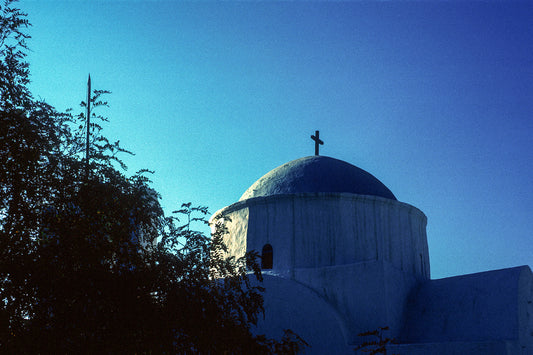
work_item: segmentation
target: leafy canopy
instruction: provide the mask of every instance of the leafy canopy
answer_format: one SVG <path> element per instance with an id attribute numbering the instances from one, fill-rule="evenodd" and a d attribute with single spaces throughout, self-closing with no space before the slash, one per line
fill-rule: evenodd
<path id="1" fill-rule="evenodd" d="M 185 204 L 173 216 L 165 216 L 159 202 L 160 196 L 151 186 L 145 170 L 127 177 L 118 154 L 128 152 L 102 135 L 103 117 L 92 114 L 89 174 L 85 174 L 84 148 L 86 116 L 59 111 L 42 101 L 36 100 L 28 90 L 29 66 L 25 60 L 29 23 L 22 11 L 14 7 L 14 0 L 7 0 L 0 7 L 0 310 L 0 353 L 295 353 L 302 343 L 290 331 L 281 342 L 254 335 L 250 329 L 263 312 L 261 288 L 250 283 L 249 270 L 261 277 L 254 255 L 238 260 L 224 258 L 223 227 L 212 238 L 191 229 L 191 222 L 204 222 L 208 209 Z M 107 105 L 103 98 L 109 92 L 95 90 L 90 97 L 91 103 L 96 110 Z M 180 224 L 179 216 L 185 216 L 184 222 Z"/>

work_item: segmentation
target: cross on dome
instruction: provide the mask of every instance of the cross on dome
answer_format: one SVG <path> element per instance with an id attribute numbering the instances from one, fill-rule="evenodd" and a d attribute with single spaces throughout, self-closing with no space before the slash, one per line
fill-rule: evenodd
<path id="1" fill-rule="evenodd" d="M 315 135 L 311 135 L 311 139 L 314 140 L 315 144 L 315 155 L 319 156 L 319 145 L 323 145 L 324 143 L 323 141 L 319 139 L 319 130 L 315 131 Z"/>

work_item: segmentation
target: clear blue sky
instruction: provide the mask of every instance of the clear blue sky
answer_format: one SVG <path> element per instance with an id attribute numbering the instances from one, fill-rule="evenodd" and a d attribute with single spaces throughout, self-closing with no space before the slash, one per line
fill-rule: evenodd
<path id="1" fill-rule="evenodd" d="M 130 174 L 141 168 L 155 169 L 154 186 L 162 195 L 167 212 L 186 202 L 209 206 L 213 212 L 238 200 L 247 187 L 268 171 L 290 160 L 315 153 L 310 136 L 318 129 L 325 143 L 320 153 L 350 162 L 372 173 L 390 188 L 399 200 L 416 206 L 428 216 L 428 237 L 433 278 L 533 263 L 533 3 L 483 2 L 221 2 L 133 1 L 49 1 L 23 0 L 17 5 L 27 12 L 32 25 L 29 58 L 33 93 L 60 109 L 76 108 L 85 96 L 87 76 L 90 71 L 94 88 L 111 90 L 110 109 L 101 112 L 111 119 L 103 131 L 136 153 L 135 157 L 125 157 Z"/>

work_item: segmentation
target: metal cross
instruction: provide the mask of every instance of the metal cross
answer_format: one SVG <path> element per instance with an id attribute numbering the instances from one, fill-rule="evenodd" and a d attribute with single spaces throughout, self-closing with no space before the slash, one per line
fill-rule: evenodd
<path id="1" fill-rule="evenodd" d="M 311 135 L 311 139 L 315 141 L 315 155 L 319 156 L 319 145 L 323 145 L 324 143 L 323 141 L 319 139 L 319 130 L 315 131 L 315 135 Z"/>

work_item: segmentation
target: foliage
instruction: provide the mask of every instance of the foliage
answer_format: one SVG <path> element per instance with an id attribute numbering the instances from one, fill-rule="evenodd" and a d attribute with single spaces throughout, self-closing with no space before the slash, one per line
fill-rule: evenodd
<path id="1" fill-rule="evenodd" d="M 0 194 L 0 353 L 282 353 L 296 353 L 302 345 L 297 336 L 288 331 L 281 342 L 252 334 L 250 328 L 263 312 L 261 288 L 250 283 L 250 269 L 260 278 L 254 254 L 240 260 L 224 259 L 223 228 L 211 238 L 191 229 L 191 222 L 206 222 L 207 208 L 185 204 L 172 216 L 165 216 L 159 202 L 160 195 L 151 188 L 146 170 L 127 178 L 116 166 L 124 167 L 116 154 L 127 152 L 117 143 L 111 143 L 102 135 L 99 123 L 91 124 L 90 174 L 86 177 L 83 157 L 85 116 L 57 111 L 48 104 L 34 99 L 26 86 L 29 81 L 28 64 L 24 61 L 27 35 L 24 31 L 29 24 L 24 13 L 13 7 L 14 0 L 7 0 L 0 8 Z M 91 100 L 93 107 L 108 105 L 102 98 L 107 91 L 94 91 Z M 179 216 L 186 216 L 186 222 L 181 226 Z"/>
<path id="2" fill-rule="evenodd" d="M 355 348 L 356 352 L 360 350 L 367 353 L 371 355 L 382 354 L 387 354 L 387 344 L 394 344 L 395 340 L 384 336 L 383 332 L 389 330 L 389 327 L 379 327 L 378 329 L 358 334 L 358 336 L 363 337 L 371 337 L 375 340 L 366 340 L 360 345 Z"/>

